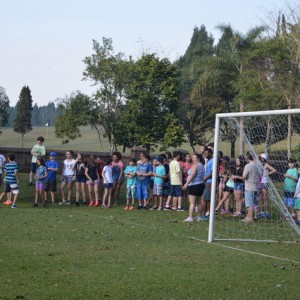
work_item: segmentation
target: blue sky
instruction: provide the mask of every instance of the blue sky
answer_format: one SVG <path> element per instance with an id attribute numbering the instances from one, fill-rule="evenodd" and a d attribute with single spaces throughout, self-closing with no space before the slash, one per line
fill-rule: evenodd
<path id="1" fill-rule="evenodd" d="M 84 69 L 83 58 L 92 54 L 92 38 L 100 42 L 103 36 L 112 38 L 115 52 L 122 52 L 135 58 L 139 57 L 143 50 L 154 51 L 173 60 L 184 54 L 189 44 L 194 27 L 204 24 L 217 40 L 219 36 L 218 30 L 214 27 L 221 24 L 231 24 L 235 30 L 245 33 L 252 27 L 256 26 L 268 21 L 269 12 L 275 13 L 285 6 L 285 0 L 237 0 L 227 1 L 217 0 L 213 1 L 191 0 L 180 1 L 176 0 L 126 0 L 48 0 L 0 0 L 1 13 L 0 22 L 0 86 L 4 87 L 13 106 L 17 102 L 21 88 L 28 84 L 32 92 L 33 101 L 39 105 L 43 105 L 69 94 L 73 91 L 78 90 L 88 94 L 94 92 L 90 82 L 82 81 L 82 73 Z"/>

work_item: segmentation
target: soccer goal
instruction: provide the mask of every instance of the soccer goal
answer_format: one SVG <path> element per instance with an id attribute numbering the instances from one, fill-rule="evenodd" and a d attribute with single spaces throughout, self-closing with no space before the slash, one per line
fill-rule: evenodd
<path id="1" fill-rule="evenodd" d="M 288 163 L 289 158 L 300 159 L 300 109 L 281 110 L 217 114 L 215 120 L 214 159 L 212 186 L 212 191 L 217 191 L 211 197 L 210 217 L 208 243 L 220 240 L 270 242 L 295 242 L 300 241 L 300 226 L 296 224 L 293 209 L 288 209 L 284 202 L 284 181 L 286 172 L 289 168 Z M 214 215 L 218 197 L 218 174 L 220 163 L 218 158 L 221 150 L 225 155 L 230 157 L 231 168 L 235 169 L 235 159 L 241 155 L 252 154 L 262 177 L 265 171 L 264 161 L 258 158 L 263 154 L 269 164 L 277 171 L 268 177 L 268 184 L 262 187 L 262 183 L 258 182 L 259 190 L 254 208 L 255 222 L 251 223 L 241 223 L 243 216 L 233 216 L 237 205 L 234 193 L 230 193 L 229 200 L 230 213 Z M 267 214 L 264 212 L 266 205 L 269 210 Z M 246 211 L 243 203 L 242 214 Z"/>

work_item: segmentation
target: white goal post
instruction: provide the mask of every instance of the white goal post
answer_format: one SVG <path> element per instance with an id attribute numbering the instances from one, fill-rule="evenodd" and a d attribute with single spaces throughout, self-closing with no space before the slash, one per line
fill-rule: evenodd
<path id="1" fill-rule="evenodd" d="M 222 119 L 229 118 L 258 117 L 262 116 L 291 115 L 298 115 L 300 119 L 300 109 L 287 109 L 283 110 L 260 111 L 250 112 L 244 112 L 228 113 L 224 113 L 216 114 L 215 123 L 214 148 L 213 173 L 211 191 L 212 189 L 210 206 L 209 223 L 208 241 L 209 243 L 219 240 L 215 238 L 215 223 L 216 219 L 215 212 L 217 191 L 218 177 L 218 158 L 220 147 L 219 149 L 220 143 L 220 134 L 221 124 Z M 300 228 L 295 226 L 296 234 L 300 234 Z"/>

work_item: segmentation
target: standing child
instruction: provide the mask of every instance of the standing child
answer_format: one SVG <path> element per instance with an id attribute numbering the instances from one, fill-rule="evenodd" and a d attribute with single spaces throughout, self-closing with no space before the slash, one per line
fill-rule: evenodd
<path id="1" fill-rule="evenodd" d="M 137 174 L 138 178 L 137 185 L 137 190 L 138 200 L 139 202 L 138 209 L 148 209 L 147 204 L 148 199 L 149 197 L 149 193 L 151 178 L 153 170 L 152 164 L 148 161 L 151 159 L 149 155 L 145 153 L 141 153 L 140 158 L 142 161 L 138 168 Z"/>
<path id="2" fill-rule="evenodd" d="M 88 161 L 87 165 L 85 169 L 85 175 L 87 179 L 87 183 L 89 195 L 89 199 L 90 201 L 89 206 L 93 206 L 98 207 L 99 205 L 99 196 L 98 191 L 99 185 L 99 175 L 96 162 L 96 159 L 94 155 L 90 155 Z"/>
<path id="3" fill-rule="evenodd" d="M 41 136 L 40 135 L 37 139 L 36 143 L 33 147 L 31 151 L 32 156 L 31 165 L 30 175 L 29 182 L 29 186 L 33 185 L 32 184 L 32 179 L 34 175 L 36 172 L 36 161 L 38 157 L 45 156 L 46 152 L 45 146 L 43 145 L 44 141 L 44 138 Z"/>
<path id="4" fill-rule="evenodd" d="M 47 204 L 47 195 L 49 190 L 50 190 L 51 198 L 52 205 L 56 205 L 55 198 L 55 194 L 57 190 L 57 186 L 56 175 L 58 170 L 59 164 L 56 160 L 57 154 L 56 152 L 50 152 L 49 158 L 51 159 L 47 161 L 46 162 L 45 166 L 46 165 L 48 173 L 48 175 L 45 182 L 45 201 Z"/>
<path id="5" fill-rule="evenodd" d="M 2 174 L 6 160 L 4 156 L 1 153 L 0 156 L 0 188 L 2 184 Z M 3 202 L 5 203 L 3 204 L 10 205 L 12 204 L 11 197 L 11 193 L 8 193 L 7 196 L 7 201 Z M 0 202 L 6 193 L 4 192 L 2 194 L 1 192 L 0 198 Z"/>
<path id="6" fill-rule="evenodd" d="M 63 161 L 62 182 L 61 186 L 62 202 L 59 203 L 59 205 L 69 205 L 71 204 L 71 200 L 73 183 L 75 179 L 75 170 L 74 165 L 76 164 L 76 160 L 73 158 L 74 154 L 75 153 L 71 150 L 67 150 L 65 154 L 66 159 Z M 67 201 L 65 199 L 65 194 L 64 190 L 67 185 L 68 190 Z"/>
<path id="7" fill-rule="evenodd" d="M 84 160 L 84 156 L 82 153 L 78 153 L 77 155 L 76 162 L 74 166 L 74 167 L 76 171 L 76 180 L 75 178 L 76 186 L 76 206 L 79 206 L 79 201 L 80 193 L 82 194 L 83 202 L 84 205 L 87 205 L 86 198 L 86 177 L 85 172 L 87 164 Z"/>
<path id="8" fill-rule="evenodd" d="M 115 199 L 115 204 L 118 205 L 119 201 L 119 197 L 120 189 L 124 181 L 124 165 L 122 161 L 121 162 L 122 156 L 120 152 L 114 152 L 112 156 L 112 166 L 113 184 L 112 195 Z"/>
<path id="9" fill-rule="evenodd" d="M 173 151 L 173 159 L 170 164 L 169 166 L 170 174 L 170 184 L 171 182 L 169 196 L 165 207 L 164 210 L 168 210 L 172 209 L 170 206 L 171 199 L 173 198 L 173 209 L 179 211 L 183 211 L 182 206 L 182 199 L 183 195 L 182 184 L 182 170 L 180 166 L 179 160 L 181 156 L 181 152 L 177 151 Z"/>
<path id="10" fill-rule="evenodd" d="M 5 181 L 5 189 L 4 194 L 2 192 L 1 197 L 2 197 L 6 194 L 10 193 L 14 194 L 14 197 L 11 208 L 18 208 L 16 204 L 17 199 L 19 191 L 18 185 L 19 183 L 18 175 L 17 174 L 19 169 L 18 165 L 15 161 L 15 155 L 13 154 L 9 154 L 8 159 L 8 163 L 4 166 L 5 178 L 4 183 Z"/>
<path id="11" fill-rule="evenodd" d="M 48 175 L 47 169 L 45 165 L 44 159 L 41 157 L 39 158 L 37 158 L 36 163 L 37 166 L 36 171 L 36 177 L 35 175 L 36 181 L 36 188 L 35 199 L 33 207 L 37 207 L 38 205 L 38 197 L 40 194 L 41 200 L 42 198 L 43 207 L 46 207 L 46 202 L 44 197 L 45 183 L 46 179 Z"/>
<path id="12" fill-rule="evenodd" d="M 103 182 L 104 189 L 103 202 L 102 207 L 105 208 L 110 208 L 111 206 L 112 189 L 113 185 L 113 180 L 111 164 L 112 160 L 110 159 L 109 158 L 106 162 L 102 172 Z M 107 204 L 106 205 L 106 200 L 108 200 Z"/>
<path id="13" fill-rule="evenodd" d="M 284 203 L 287 208 L 292 215 L 293 215 L 294 211 L 295 200 L 294 198 L 296 187 L 298 180 L 298 172 L 296 166 L 295 167 L 296 161 L 293 159 L 289 159 L 288 162 L 288 166 L 289 168 L 284 175 Z"/>
<path id="14" fill-rule="evenodd" d="M 152 210 L 162 210 L 163 208 L 163 189 L 164 181 L 167 177 L 166 171 L 164 166 L 163 164 L 164 160 L 163 157 L 159 156 L 155 158 L 156 164 L 153 175 L 154 177 L 153 197 L 154 199 L 154 207 L 152 207 Z M 159 206 L 157 206 L 157 201 L 159 197 Z"/>
<path id="15" fill-rule="evenodd" d="M 294 198 L 297 198 L 295 199 L 295 203 L 294 207 L 297 213 L 297 220 L 295 221 L 297 225 L 300 225 L 300 179 L 299 177 L 298 182 L 296 188 L 295 195 L 294 193 Z M 298 166 L 298 171 L 297 169 L 299 176 L 300 174 L 300 166 Z"/>
<path id="16" fill-rule="evenodd" d="M 124 209 L 125 210 L 135 210 L 134 203 L 136 197 L 137 179 L 136 175 L 138 168 L 136 165 L 136 160 L 135 158 L 131 158 L 129 161 L 129 166 L 127 166 L 124 172 L 125 176 L 127 179 L 127 191 L 126 195 L 127 203 Z M 130 203 L 130 199 L 131 201 L 131 206 Z"/>

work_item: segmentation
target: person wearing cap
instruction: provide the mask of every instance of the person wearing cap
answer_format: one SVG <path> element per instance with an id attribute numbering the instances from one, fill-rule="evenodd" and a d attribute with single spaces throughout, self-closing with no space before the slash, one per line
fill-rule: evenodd
<path id="1" fill-rule="evenodd" d="M 57 190 L 57 188 L 56 175 L 59 167 L 59 163 L 56 161 L 57 153 L 55 152 L 50 152 L 49 157 L 50 159 L 46 161 L 46 164 L 45 164 L 48 171 L 48 175 L 45 182 L 45 187 L 44 191 L 45 193 L 44 197 L 46 202 L 47 202 L 47 196 L 50 189 L 52 205 L 56 205 L 55 198 L 55 194 Z"/>
<path id="2" fill-rule="evenodd" d="M 154 177 L 153 195 L 154 201 L 154 206 L 151 210 L 162 210 L 163 208 L 163 188 L 164 182 L 167 177 L 166 170 L 163 164 L 164 160 L 162 156 L 159 156 L 155 158 L 156 165 L 155 163 L 153 175 Z M 157 198 L 159 198 L 159 206 L 157 206 Z"/>
<path id="3" fill-rule="evenodd" d="M 276 173 L 276 169 L 271 166 L 267 161 L 267 154 L 263 153 L 259 155 L 259 159 L 263 167 L 263 173 L 261 178 L 261 182 L 259 192 L 260 197 L 259 206 L 261 210 L 258 214 L 259 217 L 264 218 L 270 218 L 270 201 L 268 195 L 268 191 L 270 182 L 269 175 Z"/>

